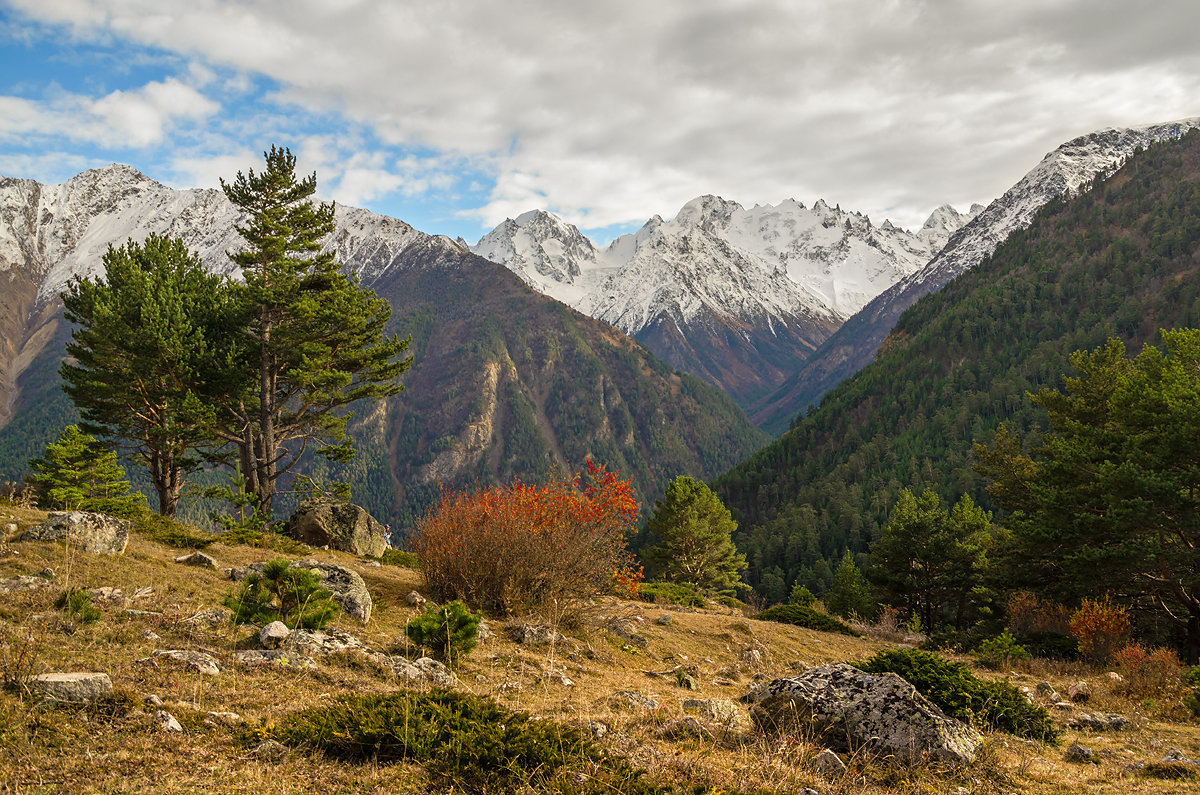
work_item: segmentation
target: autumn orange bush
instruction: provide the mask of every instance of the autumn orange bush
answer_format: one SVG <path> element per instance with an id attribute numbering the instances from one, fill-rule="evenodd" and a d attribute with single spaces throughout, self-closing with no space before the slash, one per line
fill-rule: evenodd
<path id="1" fill-rule="evenodd" d="M 1067 634 L 1070 630 L 1070 624 L 1072 612 L 1067 606 L 1055 601 L 1041 598 L 1029 591 L 1022 590 L 1011 593 L 1006 606 L 1008 628 L 1015 636 L 1049 632 Z"/>
<path id="2" fill-rule="evenodd" d="M 1148 648 L 1137 642 L 1131 642 L 1113 654 L 1111 662 L 1124 678 L 1123 688 L 1128 692 L 1140 695 L 1153 695 L 1172 685 L 1176 685 L 1182 682 L 1183 666 L 1176 652 L 1172 649 L 1160 647 Z"/>
<path id="3" fill-rule="evenodd" d="M 1112 604 L 1107 597 L 1102 600 L 1083 599 L 1080 607 L 1072 614 L 1070 625 L 1071 634 L 1077 639 L 1080 653 L 1085 659 L 1101 664 L 1108 662 L 1115 652 L 1126 644 L 1130 637 L 1132 628 L 1130 620 L 1124 607 Z"/>
<path id="4" fill-rule="evenodd" d="M 589 461 L 586 470 L 571 480 L 559 479 L 538 486 L 517 482 L 476 492 L 446 492 L 417 525 L 409 544 L 430 587 L 444 598 L 457 598 L 477 608 L 499 615 L 554 612 L 565 615 L 595 595 L 617 592 L 630 597 L 640 584 L 641 572 L 624 540 L 633 531 L 640 511 L 629 481 Z"/>

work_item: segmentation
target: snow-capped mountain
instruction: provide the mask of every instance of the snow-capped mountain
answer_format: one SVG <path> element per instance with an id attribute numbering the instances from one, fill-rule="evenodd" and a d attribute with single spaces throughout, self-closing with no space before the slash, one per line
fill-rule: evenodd
<path id="1" fill-rule="evenodd" d="M 669 222 L 655 215 L 637 233 L 621 236 L 601 250 L 568 223 L 545 211 L 533 211 L 506 221 L 482 238 L 472 251 L 509 267 L 534 288 L 639 338 L 670 363 L 713 381 L 743 401 L 779 382 L 849 316 L 879 292 L 922 266 L 969 217 L 947 206 L 939 207 L 916 235 L 887 223 L 877 227 L 865 216 L 817 202 L 811 209 L 794 200 L 748 208 L 709 194 L 687 202 Z"/>
<path id="2" fill-rule="evenodd" d="M 1013 231 L 1027 227 L 1038 209 L 1057 196 L 1085 189 L 1096 177 L 1109 175 L 1136 151 L 1155 142 L 1179 137 L 1200 125 L 1200 117 L 1132 128 L 1102 130 L 1070 140 L 1049 153 L 1019 181 L 952 234 L 943 248 L 922 268 L 902 278 L 875 297 L 828 338 L 794 376 L 752 410 L 752 418 L 763 428 L 780 433 L 798 412 L 818 401 L 825 393 L 870 362 L 903 311 L 925 295 L 942 289 L 949 281 L 987 258 Z"/>
<path id="3" fill-rule="evenodd" d="M 128 165 L 114 165 L 86 171 L 59 185 L 44 185 L 35 181 L 0 177 L 0 273 L 20 268 L 38 285 L 37 297 L 42 303 L 56 296 L 73 276 L 92 276 L 100 271 L 102 255 L 109 244 L 120 244 L 129 239 L 140 241 L 153 232 L 182 238 L 211 271 L 229 273 L 234 268 L 226 254 L 243 244 L 234 228 L 240 213 L 219 190 L 172 189 L 149 178 Z M 426 235 L 399 220 L 357 208 L 336 206 L 334 232 L 327 244 L 368 283 L 414 246 L 454 249 L 457 245 L 445 238 Z"/>

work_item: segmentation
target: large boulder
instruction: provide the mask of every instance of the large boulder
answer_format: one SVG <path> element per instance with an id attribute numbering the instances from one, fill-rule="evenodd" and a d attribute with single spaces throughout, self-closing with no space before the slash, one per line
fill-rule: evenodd
<path id="1" fill-rule="evenodd" d="M 848 665 L 838 663 L 810 669 L 795 678 L 774 680 L 750 691 L 741 699 L 751 704 L 751 717 L 760 729 L 773 733 L 794 732 L 807 736 L 816 735 L 818 739 L 838 750 L 853 752 L 864 750 L 906 764 L 928 759 L 956 764 L 972 762 L 982 741 L 981 735 L 965 724 L 947 716 L 906 681 L 894 673 L 869 674 Z"/>
<path id="2" fill-rule="evenodd" d="M 106 514 L 78 511 L 50 513 L 44 522 L 28 529 L 24 535 L 24 540 L 39 541 L 53 541 L 64 539 L 69 543 L 90 554 L 119 555 L 125 551 L 128 542 L 130 522 Z"/>
<path id="3" fill-rule="evenodd" d="M 339 503 L 322 500 L 308 500 L 301 503 L 300 508 L 289 518 L 288 535 L 314 547 L 327 547 L 357 555 L 379 557 L 389 548 L 386 528 L 377 521 L 364 509 L 356 505 Z"/>

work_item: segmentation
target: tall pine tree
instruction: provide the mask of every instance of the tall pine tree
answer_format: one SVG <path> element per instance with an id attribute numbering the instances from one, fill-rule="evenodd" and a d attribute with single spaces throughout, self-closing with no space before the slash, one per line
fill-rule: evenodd
<path id="1" fill-rule="evenodd" d="M 705 588 L 727 588 L 740 582 L 740 573 L 747 567 L 745 556 L 738 553 L 730 537 L 737 525 L 724 505 L 706 485 L 687 476 L 680 476 L 670 483 L 662 500 L 658 501 L 654 513 L 647 523 L 646 532 L 658 538 L 660 542 L 644 552 L 644 560 L 659 577 L 669 581 L 687 583 Z"/>

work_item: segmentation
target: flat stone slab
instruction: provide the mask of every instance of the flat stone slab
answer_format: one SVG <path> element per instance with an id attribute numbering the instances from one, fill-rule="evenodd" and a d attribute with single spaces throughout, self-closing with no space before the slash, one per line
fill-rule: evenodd
<path id="1" fill-rule="evenodd" d="M 73 673 L 51 673 L 35 676 L 30 682 L 31 690 L 49 701 L 67 704 L 86 704 L 113 698 L 113 685 L 108 673 L 71 672 Z"/>

